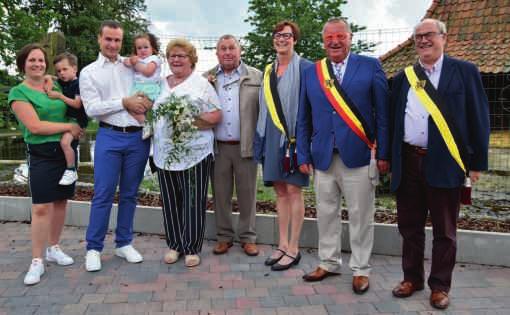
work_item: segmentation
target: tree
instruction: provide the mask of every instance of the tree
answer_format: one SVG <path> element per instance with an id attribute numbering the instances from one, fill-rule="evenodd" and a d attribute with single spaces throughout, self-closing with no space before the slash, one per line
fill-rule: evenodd
<path id="1" fill-rule="evenodd" d="M 41 10 L 35 14 L 31 12 L 27 5 L 23 5 L 21 0 L 2 0 L 0 11 L 0 57 L 3 63 L 8 66 L 14 63 L 17 49 L 18 50 L 27 43 L 38 41 L 46 32 L 49 27 L 51 19 L 51 14 L 46 10 Z"/>
<path id="2" fill-rule="evenodd" d="M 17 80 L 13 77 L 8 74 L 6 70 L 0 69 L 0 128 L 7 128 L 13 126 L 15 126 L 16 122 L 15 118 L 12 112 L 8 106 L 2 106 L 7 103 L 8 94 L 10 87 L 16 84 Z"/>
<path id="3" fill-rule="evenodd" d="M 346 4 L 347 0 L 250 0 L 248 11 L 249 16 L 245 21 L 251 24 L 254 29 L 244 38 L 246 42 L 243 58 L 247 63 L 262 70 L 267 63 L 274 59 L 274 52 L 271 38 L 273 26 L 283 20 L 289 20 L 293 21 L 299 25 L 301 32 L 301 38 L 295 47 L 296 51 L 302 56 L 311 60 L 318 60 L 324 56 L 321 33 L 323 25 L 330 17 L 342 17 L 341 5 Z M 355 52 L 366 51 L 375 45 L 363 41 L 359 41 L 353 44 L 352 50 Z M 350 23 L 353 33 L 365 29 L 365 27 L 360 26 Z"/>
<path id="4" fill-rule="evenodd" d="M 98 28 L 103 20 L 112 19 L 116 20 L 122 24 L 124 29 L 124 38 L 123 53 L 131 53 L 131 44 L 134 34 L 146 31 L 149 23 L 142 14 L 146 9 L 145 0 L 1 0 L 0 14 L 0 57 L 6 66 L 13 63 L 16 51 L 26 44 L 32 42 L 40 41 L 47 32 L 51 30 L 63 32 L 66 38 L 66 44 L 67 50 L 77 55 L 80 69 L 97 58 L 98 48 L 97 40 Z"/>

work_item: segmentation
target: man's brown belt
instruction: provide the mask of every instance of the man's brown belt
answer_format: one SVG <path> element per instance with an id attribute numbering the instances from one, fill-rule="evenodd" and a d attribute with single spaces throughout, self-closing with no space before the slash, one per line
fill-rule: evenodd
<path id="1" fill-rule="evenodd" d="M 410 152 L 420 155 L 425 155 L 427 154 L 427 150 L 428 149 L 417 146 L 412 145 L 405 142 L 403 142 L 403 148 Z"/>

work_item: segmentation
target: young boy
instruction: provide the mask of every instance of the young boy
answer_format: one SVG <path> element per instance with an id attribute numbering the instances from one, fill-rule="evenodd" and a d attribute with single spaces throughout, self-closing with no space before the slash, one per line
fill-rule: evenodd
<path id="1" fill-rule="evenodd" d="M 88 118 L 81 102 L 79 88 L 79 81 L 77 77 L 77 57 L 70 53 L 66 52 L 56 56 L 53 61 L 58 79 L 58 84 L 61 88 L 62 92 L 56 91 L 49 87 L 47 93 L 49 97 L 59 99 L 68 105 L 66 113 L 68 117 L 74 118 L 81 128 L 86 129 L 88 122 Z M 66 132 L 62 136 L 60 144 L 65 156 L 67 168 L 59 182 L 60 185 L 72 185 L 78 178 L 75 163 L 76 158 L 75 153 L 72 147 L 72 143 L 74 139 L 70 132 Z"/>

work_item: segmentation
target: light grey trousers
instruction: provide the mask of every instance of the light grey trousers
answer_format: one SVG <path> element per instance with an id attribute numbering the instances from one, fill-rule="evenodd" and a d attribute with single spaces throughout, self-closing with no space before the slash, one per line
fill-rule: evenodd
<path id="1" fill-rule="evenodd" d="M 369 166 L 354 168 L 349 168 L 345 166 L 339 155 L 335 153 L 328 171 L 315 170 L 314 179 L 317 207 L 317 217 L 319 237 L 319 255 L 321 268 L 331 272 L 340 272 L 342 263 L 341 252 L 341 236 L 342 232 L 341 211 L 341 197 L 345 199 L 349 216 L 349 228 L 351 255 L 349 264 L 354 276 L 368 276 L 371 268 L 369 262 L 373 245 L 373 235 L 375 187 L 369 177 Z"/>

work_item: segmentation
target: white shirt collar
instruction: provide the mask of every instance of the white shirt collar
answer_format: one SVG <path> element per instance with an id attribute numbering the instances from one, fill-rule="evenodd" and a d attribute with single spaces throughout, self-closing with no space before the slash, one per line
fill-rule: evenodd
<path id="1" fill-rule="evenodd" d="M 115 62 L 111 62 L 110 59 L 106 58 L 101 52 L 99 52 L 97 60 L 100 66 L 104 66 L 107 63 L 113 63 L 115 64 L 119 62 L 122 62 L 122 57 L 119 55 L 117 55 Z"/>
<path id="2" fill-rule="evenodd" d="M 336 63 L 332 61 L 331 62 L 333 65 L 340 64 L 343 66 L 347 65 L 349 57 L 350 57 L 350 50 L 347 56 L 346 56 L 344 60 L 338 63 Z"/>
<path id="3" fill-rule="evenodd" d="M 432 67 L 432 68 L 431 72 L 433 73 L 437 72 L 440 73 L 442 68 L 444 58 L 444 54 L 440 54 L 442 55 L 440 57 Z M 422 63 L 420 59 L 418 61 L 422 68 L 426 68 L 424 64 Z"/>
<path id="4" fill-rule="evenodd" d="M 241 67 L 243 63 L 242 62 L 241 60 L 240 63 L 238 67 L 232 71 L 232 73 L 236 73 L 240 75 L 241 73 Z M 225 73 L 221 65 L 222 64 L 219 64 L 217 69 L 216 74 L 220 74 L 221 73 L 225 74 Z"/>

